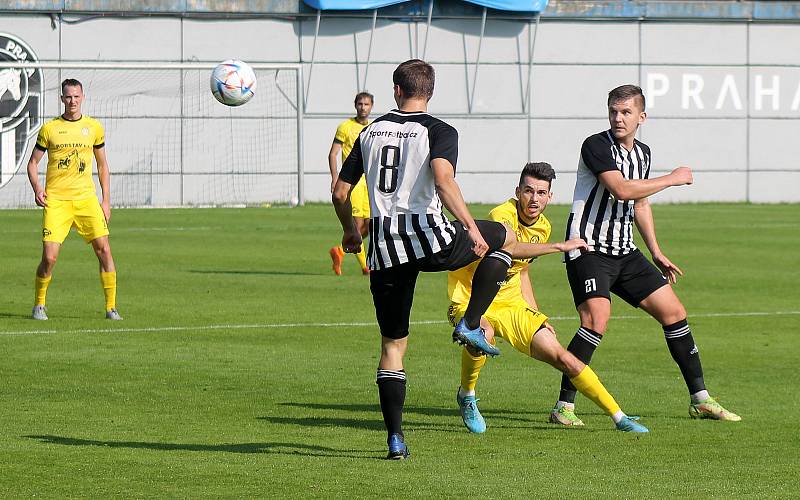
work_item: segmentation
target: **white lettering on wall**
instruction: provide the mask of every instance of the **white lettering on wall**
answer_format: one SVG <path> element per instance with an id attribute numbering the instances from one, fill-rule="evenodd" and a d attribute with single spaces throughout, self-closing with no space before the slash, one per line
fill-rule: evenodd
<path id="1" fill-rule="evenodd" d="M 705 109 L 701 97 L 701 93 L 704 86 L 704 80 L 702 76 L 697 74 L 682 74 L 682 86 L 681 103 L 682 109 L 689 109 L 689 104 L 690 98 L 694 103 L 695 107 L 698 109 Z"/>
<path id="2" fill-rule="evenodd" d="M 715 109 L 722 110 L 729 95 L 734 109 L 739 110 L 743 109 L 742 101 L 738 90 L 734 76 L 730 74 L 725 75 L 725 76 L 715 104 Z"/>
<path id="3" fill-rule="evenodd" d="M 798 83 L 798 86 L 791 104 L 791 109 L 792 111 L 796 111 L 800 110 L 800 83 Z"/>
<path id="4" fill-rule="evenodd" d="M 670 88 L 669 76 L 661 73 L 647 73 L 645 94 L 647 102 L 647 106 L 650 108 L 655 108 L 655 98 L 663 96 L 667 94 Z"/>
<path id="5" fill-rule="evenodd" d="M 763 110 L 763 100 L 765 96 L 770 96 L 772 99 L 772 110 L 779 110 L 779 85 L 780 81 L 778 75 L 772 75 L 772 84 L 769 88 L 764 86 L 763 75 L 755 75 L 754 86 L 755 110 Z"/>

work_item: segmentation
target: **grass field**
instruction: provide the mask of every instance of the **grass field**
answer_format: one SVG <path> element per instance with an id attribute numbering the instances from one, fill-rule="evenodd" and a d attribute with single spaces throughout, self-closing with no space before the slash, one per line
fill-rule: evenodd
<path id="1" fill-rule="evenodd" d="M 578 410 L 588 427 L 570 430 L 546 424 L 547 413 L 557 395 L 559 373 L 500 344 L 504 354 L 486 365 L 478 389 L 489 430 L 479 437 L 464 430 L 454 400 L 460 358 L 446 323 L 446 281 L 444 275 L 424 275 L 418 284 L 407 364 L 406 438 L 413 456 L 406 462 L 385 462 L 385 438 L 374 382 L 379 343 L 367 281 L 349 256 L 342 278 L 330 273 L 327 249 L 341 237 L 331 208 L 317 205 L 288 209 L 115 210 L 111 225 L 112 247 L 119 272 L 119 308 L 125 322 L 105 322 L 96 259 L 75 233 L 63 247 L 48 297 L 49 322 L 30 321 L 33 279 L 40 252 L 38 211 L 3 211 L 0 251 L 3 298 L 0 311 L 0 497 L 406 498 L 411 497 L 542 498 L 799 497 L 795 474 L 800 468 L 799 403 L 791 384 L 799 351 L 800 205 L 707 205 L 654 206 L 662 248 L 687 273 L 676 288 L 688 309 L 711 392 L 744 419 L 739 424 L 692 420 L 687 415 L 688 396 L 656 323 L 617 300 L 608 333 L 592 365 L 628 413 L 640 414 L 652 433 L 643 437 L 618 433 L 592 403 L 579 397 Z M 578 324 L 559 257 L 540 258 L 531 271 L 538 300 L 567 344 Z M 566 206 L 549 208 L 555 236 L 563 235 Z"/>

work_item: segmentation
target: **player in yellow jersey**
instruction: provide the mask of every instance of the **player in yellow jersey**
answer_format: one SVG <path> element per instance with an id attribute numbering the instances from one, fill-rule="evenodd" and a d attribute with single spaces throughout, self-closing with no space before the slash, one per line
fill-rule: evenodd
<path id="1" fill-rule="evenodd" d="M 82 114 L 81 107 L 84 97 L 82 85 L 77 79 L 65 79 L 61 85 L 61 100 L 64 105 L 64 114 L 44 124 L 39 133 L 36 144 L 28 164 L 28 177 L 34 192 L 36 205 L 44 208 L 42 228 L 43 251 L 41 261 L 36 271 L 35 286 L 35 298 L 32 317 L 37 320 L 47 320 L 46 307 L 46 294 L 60 249 L 71 228 L 75 227 L 84 240 L 91 244 L 100 264 L 100 278 L 105 297 L 106 318 L 112 320 L 122 320 L 116 309 L 116 271 L 108 239 L 108 221 L 111 215 L 110 202 L 110 177 L 105 150 L 104 128 L 97 120 Z M 96 160 L 98 176 L 102 192 L 102 202 L 98 202 L 92 175 L 92 157 Z M 37 166 L 46 152 L 48 157 L 44 188 L 40 185 Z"/>
<path id="2" fill-rule="evenodd" d="M 547 316 L 539 312 L 529 277 L 528 266 L 535 257 L 524 259 L 514 258 L 505 280 L 490 306 L 481 319 L 481 325 L 486 331 L 487 339 L 497 335 L 509 342 L 516 350 L 535 359 L 548 363 L 568 376 L 579 390 L 607 413 L 613 420 L 617 429 L 629 432 L 648 432 L 648 429 L 624 413 L 590 368 L 565 349 L 557 340 L 554 328 L 547 322 Z M 489 215 L 489 220 L 500 222 L 513 230 L 519 242 L 537 244 L 539 255 L 587 248 L 585 242 L 579 239 L 558 243 L 547 243 L 552 227 L 543 213 L 552 197 L 551 185 L 556 173 L 548 163 L 528 163 L 523 169 L 515 191 L 516 197 L 494 208 Z M 478 409 L 475 389 L 480 371 L 486 360 L 485 356 L 474 355 L 465 347 L 461 359 L 461 384 L 456 395 L 464 423 L 471 432 L 482 433 L 486 428 L 485 422 Z M 470 298 L 472 277 L 477 266 L 477 262 L 448 274 L 448 287 L 451 303 L 448 313 L 450 322 L 455 325 L 463 316 Z"/>
<path id="3" fill-rule="evenodd" d="M 332 179 L 331 188 L 331 194 L 338 178 L 337 158 L 341 152 L 342 165 L 349 154 L 362 129 L 370 123 L 368 118 L 371 112 L 375 100 L 372 94 L 362 91 L 356 95 L 354 102 L 357 115 L 341 123 L 338 127 L 329 152 L 328 161 Z M 352 215 L 363 239 L 369 234 L 370 204 L 366 183 L 364 175 L 351 192 Z M 329 252 L 334 273 L 338 275 L 342 275 L 342 263 L 344 252 L 340 245 L 331 248 Z M 368 275 L 369 271 L 366 261 L 366 255 L 365 246 L 362 244 L 361 251 L 355 254 L 364 275 Z"/>

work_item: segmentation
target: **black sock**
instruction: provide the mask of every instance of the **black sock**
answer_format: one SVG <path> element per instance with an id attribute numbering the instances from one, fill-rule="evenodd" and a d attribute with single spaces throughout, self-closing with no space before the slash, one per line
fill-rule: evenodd
<path id="1" fill-rule="evenodd" d="M 474 273 L 472 281 L 472 293 L 464 317 L 465 322 L 470 329 L 476 329 L 480 324 L 480 318 L 488 308 L 506 278 L 506 274 L 512 263 L 510 254 L 502 250 L 497 250 L 487 254 L 482 260 Z"/>
<path id="2" fill-rule="evenodd" d="M 688 322 L 684 319 L 671 325 L 663 326 L 666 342 L 673 359 L 678 365 L 682 374 L 690 394 L 694 394 L 698 392 L 706 389 L 704 382 L 703 372 L 698 349 L 694 341 Z"/>
<path id="3" fill-rule="evenodd" d="M 581 326 L 576 332 L 567 349 L 571 353 L 585 364 L 589 365 L 593 354 L 602 339 L 602 335 L 590 329 Z M 570 403 L 574 403 L 577 390 L 565 373 L 562 377 L 559 400 Z"/>
<path id="4" fill-rule="evenodd" d="M 406 392 L 406 375 L 404 370 L 395 371 L 378 369 L 376 382 L 378 386 L 380 403 L 385 425 L 389 436 L 393 434 L 398 434 L 403 435 L 402 428 L 402 416 Z"/>

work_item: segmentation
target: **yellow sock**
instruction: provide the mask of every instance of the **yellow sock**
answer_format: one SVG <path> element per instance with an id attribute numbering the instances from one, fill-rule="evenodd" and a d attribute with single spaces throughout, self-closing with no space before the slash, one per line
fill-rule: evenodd
<path id="1" fill-rule="evenodd" d="M 366 246 L 365 242 L 362 242 L 361 251 L 355 254 L 356 257 L 361 267 L 362 271 L 368 269 L 367 265 L 366 256 L 366 249 L 365 251 Z"/>
<path id="2" fill-rule="evenodd" d="M 587 365 L 578 375 L 570 380 L 579 392 L 590 399 L 610 416 L 619 411 L 620 407 L 615 400 L 602 384 L 593 370 Z"/>
<path id="3" fill-rule="evenodd" d="M 470 354 L 468 350 L 465 348 L 462 349 L 461 364 L 461 389 L 464 391 L 474 391 L 476 387 L 480 371 L 486 362 L 486 356 L 479 356 L 475 357 Z"/>
<path id="4" fill-rule="evenodd" d="M 106 303 L 106 312 L 116 308 L 116 289 L 117 287 L 116 272 L 100 272 L 100 276 Z"/>
<path id="5" fill-rule="evenodd" d="M 35 281 L 35 301 L 34 305 L 46 305 L 46 298 L 47 290 L 52 278 L 52 275 L 47 277 L 40 277 L 36 274 Z"/>

